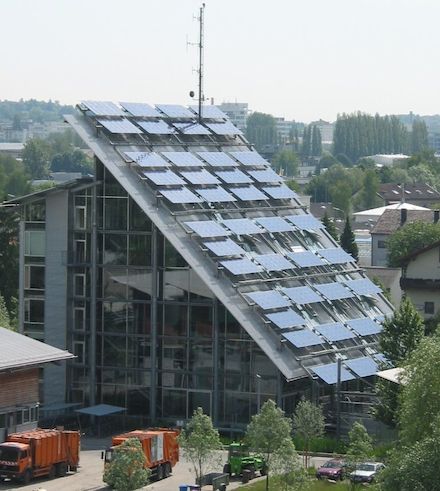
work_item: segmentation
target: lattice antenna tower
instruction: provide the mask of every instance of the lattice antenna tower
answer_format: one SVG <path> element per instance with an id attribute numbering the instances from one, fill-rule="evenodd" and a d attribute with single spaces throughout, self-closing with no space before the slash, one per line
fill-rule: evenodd
<path id="1" fill-rule="evenodd" d="M 205 3 L 202 3 L 199 12 L 199 16 L 196 18 L 199 23 L 199 43 L 186 43 L 190 45 L 197 46 L 199 51 L 199 65 L 196 71 L 198 75 L 198 117 L 199 123 L 202 119 L 202 111 L 204 99 L 203 85 L 204 79 L 204 15 Z M 190 96 L 194 98 L 194 91 L 190 91 Z"/>

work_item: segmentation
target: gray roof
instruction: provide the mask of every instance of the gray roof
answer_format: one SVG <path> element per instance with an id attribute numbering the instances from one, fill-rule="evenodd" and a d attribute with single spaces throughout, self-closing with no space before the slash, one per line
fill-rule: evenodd
<path id="1" fill-rule="evenodd" d="M 434 210 L 406 210 L 406 220 L 402 224 L 402 213 L 400 209 L 387 209 L 380 217 L 371 231 L 371 234 L 391 235 L 404 225 L 415 222 L 420 221 L 427 223 L 434 223 L 434 219 L 435 215 Z"/>
<path id="2" fill-rule="evenodd" d="M 0 371 L 4 370 L 37 365 L 74 358 L 73 354 L 46 344 L 5 328 L 0 327 Z"/>
<path id="3" fill-rule="evenodd" d="M 425 183 L 407 184 L 403 185 L 392 183 L 382 183 L 377 194 L 383 199 L 389 201 L 400 201 L 402 198 L 409 202 L 424 200 L 440 200 L 440 193 L 431 186 Z"/>

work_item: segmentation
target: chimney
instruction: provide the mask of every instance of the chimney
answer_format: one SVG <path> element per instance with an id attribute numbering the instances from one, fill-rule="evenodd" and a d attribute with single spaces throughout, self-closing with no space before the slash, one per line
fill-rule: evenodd
<path id="1" fill-rule="evenodd" d="M 440 210 L 434 210 L 434 223 L 438 223 L 440 216 Z"/>
<path id="2" fill-rule="evenodd" d="M 401 218 L 400 222 L 401 226 L 403 226 L 407 220 L 407 209 L 403 208 L 400 209 L 401 214 Z"/>

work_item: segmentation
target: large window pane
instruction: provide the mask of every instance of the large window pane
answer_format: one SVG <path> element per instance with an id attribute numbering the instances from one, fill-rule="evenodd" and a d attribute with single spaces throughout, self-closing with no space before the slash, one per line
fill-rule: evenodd
<path id="1" fill-rule="evenodd" d="M 129 265 L 142 266 L 151 266 L 151 235 L 129 235 Z"/>
<path id="2" fill-rule="evenodd" d="M 44 266 L 30 265 L 25 265 L 25 289 L 44 289 L 45 285 L 45 270 Z"/>
<path id="3" fill-rule="evenodd" d="M 25 307 L 25 321 L 32 323 L 40 323 L 44 322 L 44 300 L 36 299 L 25 299 L 24 305 Z"/>
<path id="4" fill-rule="evenodd" d="M 151 333 L 151 308 L 150 304 L 140 303 L 128 303 L 128 334 L 138 334 L 143 335 Z"/>
<path id="5" fill-rule="evenodd" d="M 190 327 L 190 336 L 199 336 L 212 337 L 212 331 L 213 333 L 212 324 L 212 308 L 209 306 L 191 306 Z"/>
<path id="6" fill-rule="evenodd" d="M 163 343 L 162 358 L 161 360 L 162 364 L 161 368 L 164 370 L 187 370 L 187 348 L 186 339 L 178 338 L 173 338 L 163 337 Z"/>
<path id="7" fill-rule="evenodd" d="M 113 298 L 118 299 L 127 299 L 127 269 L 123 267 L 108 267 L 102 270 L 102 285 L 103 297 L 107 299 Z"/>
<path id="8" fill-rule="evenodd" d="M 162 393 L 163 394 L 162 407 L 162 413 L 163 417 L 181 418 L 186 416 L 186 406 L 187 392 L 183 390 L 169 390 L 165 389 Z"/>
<path id="9" fill-rule="evenodd" d="M 186 306 L 180 305 L 164 304 L 164 315 L 163 334 L 167 336 L 187 336 L 187 326 L 188 322 L 187 315 L 188 310 Z"/>
<path id="10" fill-rule="evenodd" d="M 104 238 L 104 245 L 103 264 L 110 264 L 127 265 L 127 236 L 124 234 L 106 234 Z"/>
<path id="11" fill-rule="evenodd" d="M 127 321 L 126 316 L 126 303 L 118 302 L 104 302 L 103 305 L 104 310 L 103 315 L 103 330 L 106 332 L 111 332 L 126 333 L 126 325 Z"/>
<path id="12" fill-rule="evenodd" d="M 149 337 L 127 337 L 127 366 L 136 368 L 145 369 L 151 369 L 151 341 Z M 149 373 L 149 370 L 142 370 L 142 373 Z"/>
<path id="13" fill-rule="evenodd" d="M 152 227 L 152 222 L 134 201 L 130 198 L 129 202 L 130 210 L 129 208 L 130 226 L 130 230 L 141 231 L 151 231 Z"/>
<path id="14" fill-rule="evenodd" d="M 105 198 L 104 206 L 105 220 L 104 222 L 106 230 L 114 230 L 127 231 L 127 198 Z"/>
<path id="15" fill-rule="evenodd" d="M 117 367 L 126 367 L 126 338 L 123 336 L 104 336 L 103 358 L 103 362 L 104 366 Z"/>
<path id="16" fill-rule="evenodd" d="M 45 230 L 26 230 L 25 233 L 25 254 L 33 256 L 45 256 Z"/>

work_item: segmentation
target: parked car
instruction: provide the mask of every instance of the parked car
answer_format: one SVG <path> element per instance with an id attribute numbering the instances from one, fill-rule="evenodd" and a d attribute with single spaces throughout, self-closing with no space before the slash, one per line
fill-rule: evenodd
<path id="1" fill-rule="evenodd" d="M 316 472 L 316 478 L 321 479 L 343 480 L 345 472 L 345 462 L 340 459 L 331 459 L 323 464 L 320 468 L 318 468 Z"/>
<path id="2" fill-rule="evenodd" d="M 357 465 L 354 471 L 350 473 L 350 479 L 352 482 L 363 483 L 369 483 L 373 482 L 377 475 L 381 470 L 385 468 L 385 464 L 378 462 L 366 462 Z"/>

